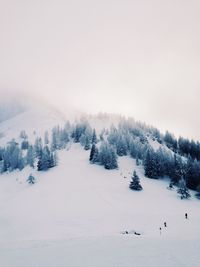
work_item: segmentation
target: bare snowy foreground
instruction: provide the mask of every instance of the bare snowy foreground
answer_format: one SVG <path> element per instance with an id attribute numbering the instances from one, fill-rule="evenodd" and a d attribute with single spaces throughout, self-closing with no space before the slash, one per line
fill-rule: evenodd
<path id="1" fill-rule="evenodd" d="M 122 267 L 141 267 L 145 266 L 154 267 L 160 266 L 181 267 L 200 267 L 200 217 L 199 208 L 200 202 L 193 197 L 189 200 L 180 200 L 175 191 L 166 190 L 168 182 L 160 180 L 152 180 L 144 177 L 142 168 L 135 166 L 135 161 L 127 157 L 119 157 L 119 170 L 107 171 L 100 166 L 88 164 L 89 152 L 84 151 L 79 145 L 73 144 L 69 150 L 59 152 L 59 165 L 48 172 L 32 172 L 38 181 L 32 186 L 25 181 L 32 170 L 27 168 L 21 172 L 16 172 L 2 175 L 0 181 L 0 267 L 7 267 L 56 267 L 65 266 L 70 267 L 89 266 Z M 128 188 L 132 172 L 135 167 L 141 178 L 141 183 L 144 189 L 142 192 L 134 192 Z M 122 231 L 139 232 L 140 236 L 133 234 L 123 235 Z M 185 211 L 189 215 L 188 221 L 184 218 Z M 162 224 L 167 221 L 167 228 Z M 162 227 L 161 234 L 158 227 Z"/>

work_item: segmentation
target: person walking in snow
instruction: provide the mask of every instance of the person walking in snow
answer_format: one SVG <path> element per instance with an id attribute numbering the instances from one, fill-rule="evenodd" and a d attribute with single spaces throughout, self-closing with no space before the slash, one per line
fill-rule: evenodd
<path id="1" fill-rule="evenodd" d="M 185 219 L 188 219 L 188 215 L 189 214 L 185 213 Z"/>
<path id="2" fill-rule="evenodd" d="M 160 236 L 162 231 L 162 230 L 161 226 L 159 229 L 160 231 Z"/>
<path id="3" fill-rule="evenodd" d="M 164 223 L 164 227 L 166 228 L 167 227 L 167 223 L 165 221 Z"/>

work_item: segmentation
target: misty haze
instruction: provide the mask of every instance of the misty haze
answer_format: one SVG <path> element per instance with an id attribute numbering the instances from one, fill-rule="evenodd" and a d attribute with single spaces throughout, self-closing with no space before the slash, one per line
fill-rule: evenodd
<path id="1" fill-rule="evenodd" d="M 199 213 L 200 197 L 200 124 L 199 110 L 200 88 L 200 34 L 200 2 L 196 0 L 176 0 L 172 1 L 148 0 L 134 1 L 124 0 L 93 1 L 43 0 L 1 0 L 0 6 L 0 191 L 0 267 L 7 267 L 138 267 L 159 267 L 163 266 L 178 267 L 199 267 L 200 231 L 200 217 Z"/>

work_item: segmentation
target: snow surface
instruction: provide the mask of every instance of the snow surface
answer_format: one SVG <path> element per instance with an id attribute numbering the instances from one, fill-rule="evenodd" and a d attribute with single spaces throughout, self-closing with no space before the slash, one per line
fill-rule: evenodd
<path id="1" fill-rule="evenodd" d="M 109 267 L 133 267 L 158 267 L 162 266 L 179 267 L 200 267 L 200 216 L 199 212 L 200 202 L 193 197 L 189 200 L 180 200 L 175 190 L 171 191 L 167 189 L 168 182 L 164 180 L 152 180 L 144 177 L 142 168 L 136 166 L 135 161 L 127 157 L 119 157 L 119 170 L 106 171 L 100 166 L 88 164 L 89 152 L 82 149 L 79 144 L 73 144 L 69 150 L 59 151 L 59 165 L 47 172 L 37 172 L 27 168 L 21 172 L 17 171 L 9 174 L 3 174 L 0 178 L 0 267 L 45 267 L 58 267 L 62 266 L 73 267 L 85 266 L 90 267 L 102 266 Z M 137 170 L 144 190 L 140 192 L 131 191 L 128 187 L 133 169 Z M 26 180 L 31 171 L 38 181 L 35 185 L 29 185 Z M 164 229 L 163 224 L 166 220 L 168 228 Z M 189 219 L 184 218 L 185 211 L 188 213 Z M 134 231 L 141 233 L 140 237 L 135 235 Z M 131 234 L 123 234 L 125 230 Z M 161 234 L 158 227 L 162 227 Z"/>
<path id="2" fill-rule="evenodd" d="M 89 151 L 84 151 L 79 144 L 71 144 L 71 149 L 59 152 L 59 165 L 47 172 L 38 172 L 28 167 L 21 171 L 0 175 L 0 267 L 111 267 L 161 267 L 200 267 L 200 216 L 199 211 L 200 203 L 194 196 L 189 200 L 179 200 L 176 191 L 167 190 L 168 182 L 164 180 L 152 180 L 144 177 L 143 168 L 136 166 L 135 161 L 128 157 L 119 157 L 119 170 L 106 171 L 100 166 L 88 164 Z M 56 125 L 61 125 L 65 124 L 65 118 L 60 113 L 46 107 L 37 106 L 37 108 L 32 108 L 0 124 L 0 140 L 0 145 L 4 145 L 13 138 L 19 138 L 20 130 L 25 130 L 29 136 L 29 141 L 34 141 L 35 137 L 44 135 L 45 130 L 49 130 Z M 91 124 L 99 133 L 103 127 L 108 128 L 112 125 L 118 125 L 119 117 L 100 116 L 88 118 Z M 144 189 L 142 192 L 130 191 L 129 186 L 132 173 L 135 168 L 141 179 L 141 183 Z M 34 185 L 30 185 L 25 181 L 31 172 L 36 177 L 37 183 Z M 157 141 L 149 141 L 155 150 L 161 146 Z M 189 219 L 184 218 L 185 211 L 188 213 Z M 134 235 L 135 231 L 141 234 L 140 236 Z M 166 220 L 167 228 L 162 227 Z M 130 234 L 123 234 L 127 230 Z M 158 231 L 161 226 L 163 231 Z"/>

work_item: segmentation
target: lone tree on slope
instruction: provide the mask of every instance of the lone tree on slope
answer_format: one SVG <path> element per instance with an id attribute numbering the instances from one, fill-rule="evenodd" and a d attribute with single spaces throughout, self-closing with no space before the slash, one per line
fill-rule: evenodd
<path id="1" fill-rule="evenodd" d="M 31 173 L 27 179 L 27 182 L 30 184 L 35 184 L 36 181 L 34 176 L 33 176 Z"/>
<path id="2" fill-rule="evenodd" d="M 135 170 L 134 170 L 131 183 L 130 182 L 129 188 L 133 190 L 140 191 L 143 189 L 140 183 L 140 179 Z"/>

